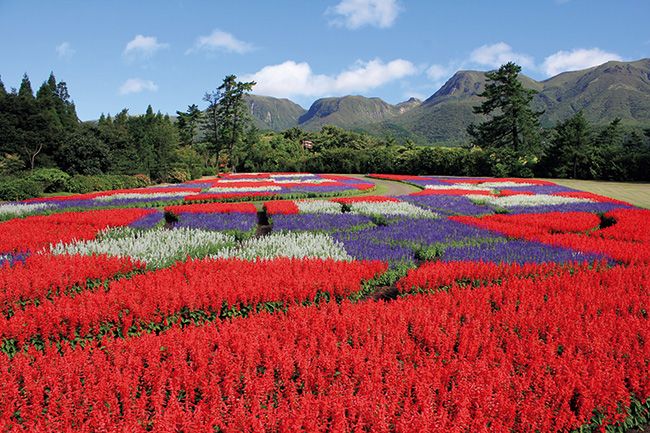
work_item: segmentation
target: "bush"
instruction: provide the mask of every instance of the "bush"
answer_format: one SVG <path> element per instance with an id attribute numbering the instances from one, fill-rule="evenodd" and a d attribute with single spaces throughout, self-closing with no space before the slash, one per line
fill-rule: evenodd
<path id="1" fill-rule="evenodd" d="M 12 201 L 21 200 L 34 197 L 38 197 L 42 195 L 44 191 L 43 190 L 42 184 L 32 179 L 26 178 L 4 178 L 0 180 L 0 200 L 7 201 Z"/>
<path id="2" fill-rule="evenodd" d="M 167 181 L 171 183 L 182 183 L 191 180 L 191 175 L 186 169 L 176 168 L 171 170 L 167 177 Z"/>
<path id="3" fill-rule="evenodd" d="M 68 180 L 66 190 L 73 193 L 87 193 L 95 191 L 102 191 L 116 189 L 121 189 L 138 188 L 149 184 L 147 176 L 141 175 L 129 176 L 131 175 L 101 175 L 93 176 L 75 175 Z"/>
<path id="4" fill-rule="evenodd" d="M 66 184 L 70 177 L 68 174 L 57 168 L 43 168 L 32 171 L 28 178 L 41 184 L 43 191 L 47 193 L 59 191 L 63 191 L 66 187 Z"/>

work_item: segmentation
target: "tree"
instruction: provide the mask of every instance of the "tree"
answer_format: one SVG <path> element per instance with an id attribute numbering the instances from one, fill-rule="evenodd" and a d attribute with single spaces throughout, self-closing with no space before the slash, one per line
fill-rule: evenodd
<path id="1" fill-rule="evenodd" d="M 536 91 L 524 88 L 518 77 L 522 67 L 510 62 L 503 65 L 496 71 L 486 73 L 487 82 L 484 90 L 479 96 L 486 99 L 478 106 L 474 107 L 474 113 L 490 117 L 479 125 L 470 125 L 468 132 L 472 139 L 472 144 L 487 150 L 501 150 L 504 155 L 510 154 L 515 158 L 520 158 L 525 155 L 539 152 L 541 143 L 539 118 L 543 112 L 536 111 L 531 108 L 531 103 Z"/>
<path id="2" fill-rule="evenodd" d="M 176 113 L 178 117 L 176 125 L 178 129 L 181 143 L 186 146 L 192 146 L 194 142 L 201 119 L 203 113 L 201 111 L 196 104 L 188 105 L 188 108 L 186 112 L 177 111 Z"/>
<path id="3" fill-rule="evenodd" d="M 568 177 L 575 178 L 587 176 L 593 150 L 593 145 L 590 136 L 590 126 L 582 111 L 581 111 L 570 118 L 558 124 L 555 128 L 556 135 L 552 142 L 549 152 L 549 156 L 553 159 L 556 167 L 555 174 L 561 177 Z"/>
<path id="4" fill-rule="evenodd" d="M 228 150 L 228 165 L 233 170 L 237 165 L 236 152 L 244 140 L 245 132 L 251 125 L 251 120 L 243 96 L 252 90 L 256 82 L 238 82 L 236 75 L 228 75 L 224 79 L 222 84 L 213 92 L 206 93 L 203 99 L 208 103 L 204 125 L 204 129 L 208 132 L 206 137 L 219 162 L 220 155 L 223 150 Z"/>

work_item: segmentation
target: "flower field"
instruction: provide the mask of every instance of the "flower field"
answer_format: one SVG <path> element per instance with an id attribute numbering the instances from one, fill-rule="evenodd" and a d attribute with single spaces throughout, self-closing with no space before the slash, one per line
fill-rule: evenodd
<path id="1" fill-rule="evenodd" d="M 524 432 L 624 431 L 649 423 L 650 402 L 650 211 L 615 200 L 537 180 L 380 175 L 367 178 L 303 173 L 247 173 L 131 191 L 115 191 L 0 204 L 0 418 L 2 432 Z M 372 177 L 415 185 L 419 192 L 402 196 L 362 195 L 374 187 Z"/>

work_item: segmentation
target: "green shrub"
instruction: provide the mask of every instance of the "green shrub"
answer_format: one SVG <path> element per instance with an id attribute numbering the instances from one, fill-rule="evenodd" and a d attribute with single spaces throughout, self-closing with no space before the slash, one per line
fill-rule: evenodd
<path id="1" fill-rule="evenodd" d="M 48 193 L 52 192 L 61 191 L 65 189 L 67 181 L 70 179 L 70 175 L 57 168 L 43 168 L 32 171 L 28 178 L 41 184 L 44 192 Z"/>
<path id="2" fill-rule="evenodd" d="M 0 181 L 0 200 L 7 201 L 12 201 L 21 200 L 34 197 L 38 197 L 42 195 L 44 191 L 43 190 L 42 184 L 34 180 L 27 178 L 2 178 Z"/>
<path id="3" fill-rule="evenodd" d="M 101 175 L 93 176 L 75 175 L 69 179 L 66 186 L 66 190 L 73 193 L 86 193 L 96 191 L 101 191 L 117 189 L 126 189 L 143 187 L 149 185 L 149 177 L 142 175 L 137 175 L 133 176 L 127 175 Z"/>
<path id="4" fill-rule="evenodd" d="M 185 182 L 191 180 L 191 175 L 187 170 L 178 168 L 173 168 L 170 172 L 166 180 L 171 183 L 180 183 Z"/>

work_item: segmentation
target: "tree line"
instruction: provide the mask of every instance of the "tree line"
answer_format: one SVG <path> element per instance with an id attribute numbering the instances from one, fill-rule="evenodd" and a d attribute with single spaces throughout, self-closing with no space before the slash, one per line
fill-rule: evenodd
<path id="1" fill-rule="evenodd" d="M 606 127 L 591 125 L 581 111 L 550 129 L 541 128 L 539 122 L 540 113 L 530 107 L 534 91 L 524 88 L 518 78 L 521 68 L 513 63 L 508 63 L 488 74 L 485 89 L 480 95 L 482 103 L 473 109 L 485 120 L 468 128 L 471 139 L 465 146 L 454 148 L 416 146 L 408 141 L 398 143 L 393 137 L 378 137 L 328 126 L 317 132 L 306 132 L 294 127 L 278 134 L 255 129 L 243 96 L 254 88 L 255 82 L 240 82 L 235 75 L 227 75 L 218 87 L 203 96 L 204 107 L 194 104 L 172 117 L 154 111 L 150 105 L 144 115 L 132 115 L 125 109 L 114 115 L 102 115 L 97 122 L 80 122 L 65 82 L 57 80 L 52 73 L 34 94 L 28 75 L 24 76 L 18 89 L 7 90 L 0 79 L 0 184 L 42 170 L 48 170 L 50 178 L 54 170 L 82 179 L 111 175 L 139 175 L 154 182 L 178 182 L 221 171 L 261 171 L 370 172 L 482 176 L 533 176 L 617 180 L 650 180 L 647 167 L 650 162 L 650 130 L 626 130 L 616 118 Z"/>

